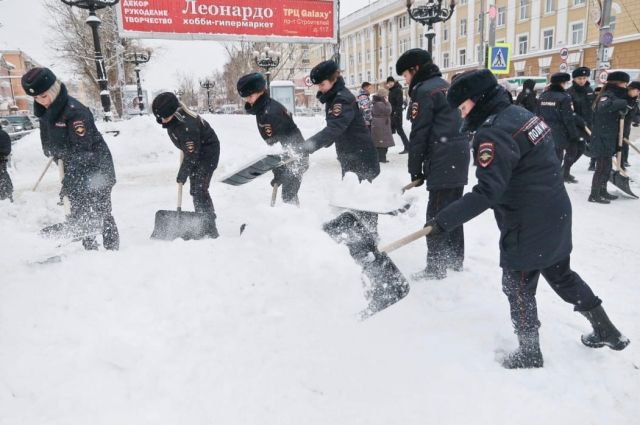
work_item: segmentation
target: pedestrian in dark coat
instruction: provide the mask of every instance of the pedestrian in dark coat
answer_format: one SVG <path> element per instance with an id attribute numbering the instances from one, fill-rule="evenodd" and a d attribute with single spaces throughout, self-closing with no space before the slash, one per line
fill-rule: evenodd
<path id="1" fill-rule="evenodd" d="M 337 64 L 332 61 L 325 61 L 315 66 L 310 73 L 311 80 L 314 84 L 319 85 L 318 100 L 325 105 L 326 119 L 327 126 L 305 142 L 305 150 L 311 153 L 323 147 L 328 147 L 335 143 L 336 151 L 342 170 L 343 177 L 348 171 L 356 174 L 360 181 L 365 180 L 372 181 L 380 172 L 377 153 L 355 98 L 351 92 L 345 87 L 345 83 L 339 72 Z"/>
<path id="2" fill-rule="evenodd" d="M 608 204 L 612 200 L 618 197 L 607 192 L 607 184 L 612 168 L 612 158 L 619 150 L 620 122 L 624 120 L 628 110 L 627 89 L 626 87 L 630 80 L 629 75 L 620 71 L 609 73 L 607 82 L 596 98 L 594 106 L 594 122 L 590 146 L 591 156 L 596 159 L 596 167 L 593 177 L 589 202 Z"/>
<path id="3" fill-rule="evenodd" d="M 293 119 L 290 112 L 279 102 L 271 98 L 266 86 L 266 81 L 260 73 L 253 73 L 241 77 L 237 83 L 238 94 L 246 100 L 245 109 L 248 113 L 256 116 L 256 122 L 261 136 L 268 145 L 279 143 L 288 153 L 299 157 L 299 159 L 279 167 L 273 170 L 274 177 L 271 182 L 272 187 L 277 184 L 282 186 L 282 202 L 299 205 L 298 193 L 304 172 L 309 168 L 308 154 L 302 152 L 304 139 Z"/>
<path id="4" fill-rule="evenodd" d="M 203 213 L 208 217 L 206 235 L 213 238 L 217 238 L 216 215 L 214 207 L 209 191 L 210 184 L 213 173 L 218 165 L 220 150 L 220 144 L 216 134 L 207 121 L 183 105 L 173 93 L 169 92 L 160 93 L 153 101 L 152 110 L 158 123 L 167 130 L 168 135 L 175 146 L 182 151 L 183 157 L 176 179 L 178 184 L 185 184 L 188 178 L 190 182 L 190 193 L 193 199 L 194 208 L 196 212 Z"/>
<path id="5" fill-rule="evenodd" d="M 571 97 L 565 90 L 565 86 L 571 79 L 569 73 L 556 73 L 551 76 L 550 84 L 547 88 L 540 96 L 538 100 L 538 115 L 551 127 L 553 139 L 556 147 L 556 153 L 561 162 L 563 161 L 563 171 L 564 181 L 568 183 L 577 183 L 575 177 L 570 174 L 571 167 L 577 160 L 584 151 L 584 141 L 580 136 L 576 124 L 576 120 Z"/>
<path id="6" fill-rule="evenodd" d="M 34 114 L 40 118 L 41 126 L 40 130 L 42 143 L 45 154 L 61 160 L 64 165 L 64 176 L 62 182 L 62 192 L 69 198 L 71 211 L 67 223 L 69 231 L 75 235 L 93 234 L 101 231 L 103 238 L 103 246 L 109 250 L 117 250 L 119 246 L 119 233 L 112 214 L 111 191 L 116 182 L 115 172 L 111 153 L 101 134 L 96 127 L 91 111 L 77 100 L 68 95 L 66 86 L 59 81 L 49 68 L 33 68 L 22 77 L 22 86 L 27 94 L 34 97 Z M 96 236 L 87 236 L 82 239 L 83 246 L 89 250 L 97 249 Z"/>
<path id="7" fill-rule="evenodd" d="M 408 165 L 408 170 L 412 181 L 425 181 L 429 195 L 427 207 L 427 221 L 431 220 L 441 210 L 462 197 L 464 187 L 467 183 L 470 156 L 468 135 L 460 133 L 462 122 L 459 111 L 449 106 L 446 100 L 446 93 L 450 84 L 442 78 L 439 68 L 433 62 L 430 53 L 421 49 L 410 49 L 401 55 L 396 64 L 396 73 L 403 76 L 408 83 L 411 102 L 409 106 L 411 126 Z M 439 279 L 446 277 L 447 268 L 459 271 L 463 269 L 464 251 L 464 235 L 462 226 L 458 226 L 450 232 L 427 238 L 427 262 L 425 270 L 415 275 L 416 278 Z"/>
<path id="8" fill-rule="evenodd" d="M 389 147 L 395 146 L 391 129 L 391 121 L 392 107 L 386 99 L 386 91 L 382 88 L 372 97 L 372 123 L 371 130 L 372 138 L 378 154 L 379 162 L 384 163 L 388 162 L 386 155 Z"/>
<path id="9" fill-rule="evenodd" d="M 611 323 L 601 305 L 601 301 L 581 278 L 570 267 L 570 255 L 572 247 L 571 221 L 572 217 L 571 204 L 560 174 L 560 163 L 556 155 L 550 127 L 538 117 L 523 108 L 511 104 L 506 93 L 489 70 L 478 70 L 459 77 L 450 88 L 446 99 L 452 107 L 458 106 L 465 120 L 464 127 L 474 133 L 473 148 L 478 182 L 471 192 L 442 210 L 427 225 L 433 228 L 432 232 L 450 231 L 477 216 L 489 208 L 493 209 L 500 232 L 500 264 L 503 270 L 502 285 L 510 304 L 512 322 L 519 341 L 519 349 L 502 359 L 505 368 L 531 368 L 544 366 L 540 349 L 538 331 L 539 325 L 535 296 L 538 279 L 541 274 L 559 296 L 587 318 L 593 326 L 594 333 L 582 336 L 582 342 L 589 347 L 601 347 L 605 345 L 616 350 L 624 349 L 629 342 Z"/>
<path id="10" fill-rule="evenodd" d="M 518 95 L 515 102 L 516 105 L 521 106 L 533 113 L 536 113 L 537 105 L 537 100 L 536 96 L 535 87 L 536 82 L 531 79 L 526 79 L 523 84 L 523 89 Z"/>
<path id="11" fill-rule="evenodd" d="M 640 123 L 640 111 L 638 101 L 640 90 L 640 81 L 633 81 L 627 86 L 628 91 L 627 96 L 628 106 L 629 110 L 625 117 L 624 138 L 629 139 L 631 130 L 631 126 L 638 126 Z M 626 170 L 626 167 L 630 166 L 628 161 L 629 155 L 629 144 L 624 143 L 622 147 L 622 162 L 621 167 Z"/>
<path id="12" fill-rule="evenodd" d="M 405 104 L 402 86 L 391 76 L 387 78 L 387 87 L 389 91 L 389 96 L 388 94 L 389 102 L 392 107 L 392 115 L 391 119 L 392 127 L 392 133 L 397 133 L 401 140 L 403 145 L 403 149 L 399 154 L 408 154 L 409 150 L 409 141 L 403 129 L 403 112 Z"/>
<path id="13" fill-rule="evenodd" d="M 571 97 L 575 116 L 576 124 L 578 128 L 579 135 L 585 142 L 585 148 L 590 144 L 590 137 L 586 129 L 592 130 L 593 122 L 593 112 L 592 107 L 596 96 L 588 80 L 591 70 L 587 67 L 580 67 L 573 70 L 572 75 L 573 80 L 572 85 L 567 91 Z M 585 152 L 582 150 L 577 153 L 580 155 Z M 594 163 L 595 168 L 595 161 L 591 159 Z M 582 148 L 581 144 L 578 148 Z"/>
<path id="14" fill-rule="evenodd" d="M 0 200 L 8 199 L 13 203 L 12 193 L 13 195 L 13 184 L 7 169 L 7 165 L 12 149 L 10 137 L 2 128 L 0 124 Z"/>

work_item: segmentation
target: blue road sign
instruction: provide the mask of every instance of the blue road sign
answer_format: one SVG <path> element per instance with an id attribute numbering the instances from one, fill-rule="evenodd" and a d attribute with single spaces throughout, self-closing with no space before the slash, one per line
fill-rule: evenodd
<path id="1" fill-rule="evenodd" d="M 510 43 L 496 43 L 496 46 L 489 46 L 489 54 L 488 69 L 490 70 L 495 74 L 509 74 L 510 70 L 510 55 L 511 47 Z"/>

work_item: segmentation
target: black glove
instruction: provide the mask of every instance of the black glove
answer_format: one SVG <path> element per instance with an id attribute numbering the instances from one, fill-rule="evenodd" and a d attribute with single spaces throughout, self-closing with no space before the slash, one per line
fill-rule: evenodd
<path id="1" fill-rule="evenodd" d="M 178 175 L 176 179 L 176 182 L 179 184 L 183 184 L 183 186 L 186 182 L 186 178 L 182 178 Z"/>
<path id="2" fill-rule="evenodd" d="M 621 146 L 617 144 L 616 143 L 616 147 L 615 152 L 617 153 L 622 151 L 622 146 Z"/>
<path id="3" fill-rule="evenodd" d="M 411 181 L 414 182 L 417 180 L 418 180 L 420 181 L 421 182 L 414 187 L 420 187 L 424 183 L 425 177 L 423 173 L 419 173 L 417 174 L 410 174 L 411 177 Z"/>
<path id="4" fill-rule="evenodd" d="M 276 185 L 280 186 L 282 184 L 278 178 L 276 177 L 275 177 L 271 180 L 270 185 L 273 187 L 277 186 Z"/>
<path id="5" fill-rule="evenodd" d="M 432 229 L 430 233 L 426 236 L 434 236 L 443 232 L 444 232 L 444 229 L 439 225 L 435 219 L 432 219 L 427 221 L 424 227 L 431 227 Z"/>

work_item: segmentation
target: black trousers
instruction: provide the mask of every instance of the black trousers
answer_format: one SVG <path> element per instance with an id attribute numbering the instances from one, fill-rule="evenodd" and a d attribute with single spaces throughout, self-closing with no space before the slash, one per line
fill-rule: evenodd
<path id="1" fill-rule="evenodd" d="M 4 158 L 0 158 L 0 200 L 11 199 L 12 201 L 13 187 L 12 181 L 8 173 L 7 168 L 7 162 Z"/>
<path id="2" fill-rule="evenodd" d="M 298 205 L 299 203 L 298 193 L 301 186 L 301 183 L 304 172 L 308 169 L 308 158 L 303 158 L 303 159 L 277 168 L 273 170 L 274 177 L 274 181 L 282 185 L 282 199 L 284 203 Z"/>
<path id="3" fill-rule="evenodd" d="M 111 196 L 112 186 L 96 191 L 70 190 L 64 192 L 69 198 L 71 212 L 70 213 L 70 220 L 78 232 L 87 233 L 97 232 L 101 229 L 103 240 L 103 246 L 109 250 L 118 250 L 120 240 L 117 226 L 115 220 L 112 215 L 112 209 Z M 82 239 L 83 246 L 87 249 L 97 249 L 97 244 L 95 236 L 89 236 Z"/>
<path id="4" fill-rule="evenodd" d="M 622 164 L 619 165 L 624 166 L 624 164 L 628 162 L 629 154 L 629 145 L 626 143 L 624 143 L 622 147 Z"/>
<path id="5" fill-rule="evenodd" d="M 515 330 L 518 335 L 524 335 L 537 332 L 540 325 L 537 312 L 536 293 L 538 281 L 541 274 L 560 298 L 573 305 L 575 311 L 588 311 L 601 304 L 601 300 L 595 296 L 590 287 L 581 279 L 579 275 L 570 268 L 570 257 L 567 258 L 545 269 L 529 271 L 516 271 L 503 269 L 502 281 L 503 291 L 507 296 L 510 306 L 511 319 Z"/>
<path id="6" fill-rule="evenodd" d="M 464 258 L 464 233 L 463 226 L 459 226 L 450 232 L 443 232 L 437 235 L 427 237 L 427 265 L 426 269 L 427 273 L 442 276 L 446 275 L 446 268 L 457 270 L 462 269 Z M 464 189 L 462 186 L 457 188 L 430 190 L 426 216 L 427 221 L 431 220 L 444 208 L 462 197 Z"/>
<path id="7" fill-rule="evenodd" d="M 585 144 L 582 142 L 570 142 L 566 149 L 556 149 L 557 154 L 559 150 L 559 158 L 561 161 L 564 159 L 563 163 L 563 167 L 564 175 L 567 176 L 570 174 L 570 170 L 573 164 L 575 164 L 583 154 L 585 150 Z"/>
<path id="8" fill-rule="evenodd" d="M 190 194 L 193 199 L 194 208 L 196 212 L 208 213 L 215 218 L 215 209 L 209 191 L 210 182 L 215 168 L 210 164 L 199 164 L 191 173 L 189 177 L 190 181 Z"/>
<path id="9" fill-rule="evenodd" d="M 605 188 L 610 176 L 612 168 L 612 161 L 611 157 L 595 157 L 595 171 L 592 178 L 592 191 L 598 191 Z"/>
<path id="10" fill-rule="evenodd" d="M 402 112 L 398 113 L 392 113 L 392 128 L 400 137 L 405 150 L 409 150 L 409 141 L 404 131 L 403 126 L 403 116 Z"/>
<path id="11" fill-rule="evenodd" d="M 386 157 L 388 150 L 388 148 L 376 148 L 376 149 L 378 156 L 378 161 L 381 162 L 387 162 L 387 158 Z"/>

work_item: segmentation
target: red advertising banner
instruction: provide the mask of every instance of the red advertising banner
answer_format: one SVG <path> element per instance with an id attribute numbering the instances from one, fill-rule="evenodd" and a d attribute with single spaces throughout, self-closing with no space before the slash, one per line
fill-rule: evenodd
<path id="1" fill-rule="evenodd" d="M 334 0 L 121 0 L 116 6 L 121 37 L 134 38 L 203 39 L 232 40 L 275 41 L 281 42 L 335 43 L 337 26 L 336 5 Z"/>

